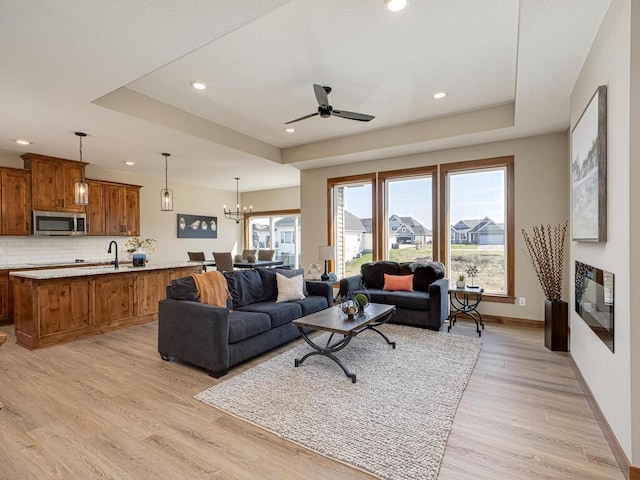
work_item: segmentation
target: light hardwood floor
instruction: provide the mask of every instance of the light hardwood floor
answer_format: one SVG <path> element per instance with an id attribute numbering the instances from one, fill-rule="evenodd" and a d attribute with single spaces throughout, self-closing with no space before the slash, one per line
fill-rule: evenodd
<path id="1" fill-rule="evenodd" d="M 163 362 L 156 352 L 157 326 L 155 322 L 33 352 L 16 345 L 12 325 L 0 327 L 9 337 L 0 351 L 0 399 L 6 406 L 0 413 L 0 480 L 109 478 L 145 480 L 150 479 L 369 479 L 374 477 L 290 443 L 260 429 L 229 416 L 193 399 L 195 394 L 289 348 L 296 342 L 238 367 L 220 381 L 210 377 L 203 371 L 175 361 Z M 456 415 L 440 474 L 439 480 L 624 479 L 620 472 L 564 354 L 544 349 L 542 329 L 487 324 L 482 351 Z M 451 333 L 473 335 L 475 329 L 460 321 Z"/>

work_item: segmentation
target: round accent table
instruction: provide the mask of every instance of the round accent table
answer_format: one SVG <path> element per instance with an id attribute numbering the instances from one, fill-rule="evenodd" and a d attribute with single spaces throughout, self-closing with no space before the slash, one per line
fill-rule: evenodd
<path id="1" fill-rule="evenodd" d="M 478 335 L 481 336 L 484 324 L 481 314 L 477 309 L 482 299 L 483 288 L 477 287 L 470 287 L 466 286 L 463 288 L 454 287 L 449 289 L 450 305 L 450 314 L 448 318 L 449 323 L 447 332 L 450 331 L 452 326 L 456 323 L 458 316 L 465 316 L 470 318 L 475 322 Z"/>

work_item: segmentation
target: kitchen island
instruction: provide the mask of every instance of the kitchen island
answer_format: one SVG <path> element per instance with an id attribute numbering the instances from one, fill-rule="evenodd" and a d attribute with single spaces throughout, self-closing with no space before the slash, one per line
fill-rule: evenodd
<path id="1" fill-rule="evenodd" d="M 11 272 L 13 287 L 13 310 L 17 343 L 29 349 L 35 349 L 158 319 L 158 301 L 165 298 L 165 289 L 171 280 L 202 271 L 202 266 L 186 262 L 174 262 L 135 267 L 123 264 L 118 270 L 111 266 L 101 266 L 19 271 Z"/>

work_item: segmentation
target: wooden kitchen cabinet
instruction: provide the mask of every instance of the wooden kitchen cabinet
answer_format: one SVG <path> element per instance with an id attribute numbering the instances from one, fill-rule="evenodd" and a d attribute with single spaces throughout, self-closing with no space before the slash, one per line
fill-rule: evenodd
<path id="1" fill-rule="evenodd" d="M 106 222 L 106 235 L 113 235 L 135 236 L 140 234 L 140 225 L 139 186 L 110 183 L 105 183 L 105 190 Z"/>
<path id="2" fill-rule="evenodd" d="M 134 316 L 134 285 L 135 279 L 134 275 L 128 274 L 122 274 L 118 275 L 105 275 L 101 277 L 97 277 L 94 282 L 95 293 L 94 322 L 96 326 L 111 326 L 131 323 L 130 321 Z"/>
<path id="3" fill-rule="evenodd" d="M 106 235 L 106 217 L 105 194 L 105 183 L 97 180 L 86 180 L 89 188 L 89 203 L 86 207 L 87 225 L 87 235 L 91 235 L 102 236 Z"/>
<path id="4" fill-rule="evenodd" d="M 90 325 L 90 307 L 89 302 L 90 282 L 83 279 L 73 279 L 55 282 L 47 285 L 39 285 L 37 291 L 37 300 L 39 307 L 40 318 L 38 335 L 42 337 L 49 335 L 67 333 L 82 329 L 87 329 Z"/>
<path id="5" fill-rule="evenodd" d="M 29 171 L 17 169 L 3 168 L 0 171 L 0 234 L 16 236 L 23 235 L 30 235 L 32 218 L 31 213 L 31 176 Z"/>
<path id="6" fill-rule="evenodd" d="M 83 213 L 85 209 L 84 205 L 74 205 L 74 185 L 77 180 L 85 177 L 85 167 L 87 163 L 30 153 L 21 155 L 26 169 L 31 171 L 32 210 L 70 212 Z"/>
<path id="7" fill-rule="evenodd" d="M 170 283 L 170 274 L 166 272 L 148 272 L 136 276 L 136 316 L 153 315 L 155 320 L 157 317 L 159 306 L 159 301 L 166 297 L 166 288 Z M 184 272 L 177 272 L 180 274 L 184 276 Z"/>
<path id="8" fill-rule="evenodd" d="M 9 291 L 9 283 L 8 272 L 9 271 L 5 270 L 0 272 L 0 321 L 4 321 L 9 320 L 10 316 L 9 308 L 10 304 Z"/>

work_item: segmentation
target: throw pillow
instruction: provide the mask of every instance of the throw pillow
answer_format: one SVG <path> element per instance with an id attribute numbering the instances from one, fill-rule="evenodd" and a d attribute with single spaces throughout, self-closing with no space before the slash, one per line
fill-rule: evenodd
<path id="1" fill-rule="evenodd" d="M 278 272 L 277 271 L 276 276 L 278 293 L 276 303 L 287 302 L 285 301 L 304 299 L 303 287 L 304 281 L 303 275 L 297 275 L 290 278 Z"/>
<path id="2" fill-rule="evenodd" d="M 413 281 L 414 275 L 392 275 L 384 274 L 384 285 L 383 290 L 390 291 L 413 291 Z"/>
<path id="3" fill-rule="evenodd" d="M 193 277 L 188 276 L 173 280 L 168 292 L 168 298 L 178 300 L 183 300 L 199 302 L 199 293 L 196 287 Z"/>
<path id="4" fill-rule="evenodd" d="M 263 302 L 276 300 L 277 296 L 277 292 L 276 273 L 279 273 L 290 278 L 295 276 L 302 275 L 304 276 L 304 269 L 298 269 L 294 270 L 287 268 L 277 267 L 279 268 L 258 268 L 257 270 L 261 278 L 263 286 L 263 296 L 262 300 Z M 305 297 L 309 296 L 306 286 L 306 282 L 303 281 L 303 292 Z"/>

